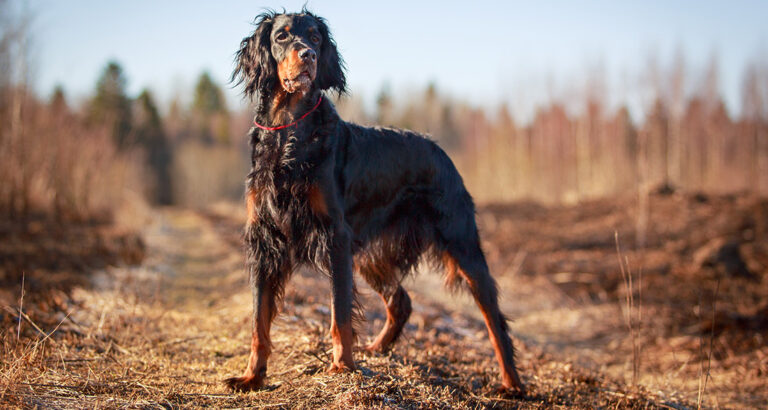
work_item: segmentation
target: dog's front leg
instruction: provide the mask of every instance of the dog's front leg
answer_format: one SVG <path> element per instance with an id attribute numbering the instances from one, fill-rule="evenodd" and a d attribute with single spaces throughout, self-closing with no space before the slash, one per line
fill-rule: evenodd
<path id="1" fill-rule="evenodd" d="M 270 335 L 271 324 L 277 313 L 277 302 L 281 299 L 285 282 L 290 274 L 290 265 L 280 256 L 284 253 L 278 248 L 279 242 L 269 243 L 263 239 L 271 235 L 258 234 L 253 224 L 249 222 L 246 231 L 246 267 L 249 273 L 252 290 L 253 306 L 252 334 L 250 348 L 250 355 L 246 369 L 243 376 L 230 378 L 225 381 L 228 386 L 236 391 L 247 391 L 260 389 L 265 386 L 267 370 L 267 363 L 272 347 Z"/>
<path id="2" fill-rule="evenodd" d="M 267 370 L 267 361 L 271 353 L 271 344 L 270 333 L 271 323 L 275 315 L 276 308 L 274 290 L 263 278 L 253 285 L 253 310 L 252 333 L 249 360 L 243 376 L 227 379 L 226 383 L 235 391 L 245 391 L 254 390 L 264 387 Z"/>
<path id="3" fill-rule="evenodd" d="M 355 369 L 352 353 L 352 347 L 355 338 L 352 323 L 352 313 L 355 289 L 352 273 L 351 246 L 351 235 L 348 228 L 341 223 L 334 225 L 330 254 L 332 289 L 332 315 L 331 332 L 333 347 L 333 362 L 328 370 L 329 373 L 336 373 Z"/>

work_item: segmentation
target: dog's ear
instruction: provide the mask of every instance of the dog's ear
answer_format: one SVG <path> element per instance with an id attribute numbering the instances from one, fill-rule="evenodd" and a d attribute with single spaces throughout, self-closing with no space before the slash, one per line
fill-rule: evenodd
<path id="1" fill-rule="evenodd" d="M 266 12 L 256 17 L 254 21 L 256 28 L 251 36 L 244 38 L 241 42 L 240 47 L 235 56 L 236 67 L 230 80 L 236 85 L 245 84 L 244 94 L 251 99 L 270 92 L 274 87 L 277 81 L 276 63 L 271 53 L 271 34 L 273 23 L 274 13 Z"/>
<path id="2" fill-rule="evenodd" d="M 307 13 L 316 19 L 323 38 L 319 54 L 318 69 L 316 82 L 318 87 L 323 90 L 330 89 L 334 89 L 340 94 L 346 92 L 345 63 L 337 50 L 337 46 L 331 34 L 326 22 L 323 18 Z"/>

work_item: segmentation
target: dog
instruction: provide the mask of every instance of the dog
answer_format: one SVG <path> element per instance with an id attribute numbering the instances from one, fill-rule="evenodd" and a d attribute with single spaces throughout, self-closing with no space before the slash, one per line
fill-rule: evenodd
<path id="1" fill-rule="evenodd" d="M 522 394 L 525 389 L 516 370 L 513 347 L 506 320 L 498 306 L 497 286 L 489 271 L 480 243 L 473 201 L 452 161 L 440 147 L 424 135 L 405 130 L 364 126 L 342 121 L 324 92 L 346 93 L 345 66 L 325 20 L 305 9 L 298 13 L 287 14 L 268 11 L 256 17 L 254 33 L 243 39 L 236 54 L 232 82 L 243 85 L 255 108 L 254 125 L 249 132 L 252 168 L 246 180 L 245 196 L 247 219 L 244 234 L 246 262 L 253 294 L 253 330 L 249 360 L 244 375 L 225 380 L 233 391 L 255 390 L 265 386 L 267 363 L 271 350 L 270 329 L 287 281 L 296 267 L 306 264 L 330 277 L 332 290 L 331 329 L 333 360 L 327 372 L 354 371 L 353 346 L 356 337 L 353 325 L 357 310 L 353 270 L 363 277 L 385 302 L 387 317 L 385 325 L 373 342 L 364 347 L 369 352 L 386 352 L 398 338 L 412 310 L 411 301 L 401 283 L 422 259 L 434 260 L 443 267 L 448 287 L 467 286 L 483 315 L 500 369 L 503 390 Z"/>

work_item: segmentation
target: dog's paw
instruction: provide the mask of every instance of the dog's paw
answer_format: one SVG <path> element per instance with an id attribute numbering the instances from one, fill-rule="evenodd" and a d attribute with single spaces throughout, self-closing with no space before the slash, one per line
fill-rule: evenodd
<path id="1" fill-rule="evenodd" d="M 384 348 L 381 344 L 373 343 L 366 345 L 363 350 L 365 354 L 373 355 L 377 355 L 386 353 L 388 349 Z"/>
<path id="2" fill-rule="evenodd" d="M 510 385 L 508 386 L 503 384 L 495 389 L 494 388 L 494 393 L 499 396 L 507 398 L 516 398 L 523 399 L 526 395 L 526 391 L 525 387 L 521 385 L 515 386 Z"/>
<path id="3" fill-rule="evenodd" d="M 327 374 L 336 374 L 348 372 L 351 372 L 355 370 L 354 364 L 349 365 L 342 362 L 336 362 L 331 364 L 327 370 Z"/>
<path id="4" fill-rule="evenodd" d="M 230 389 L 236 392 L 243 392 L 254 391 L 260 389 L 264 387 L 264 382 L 263 378 L 258 377 L 254 376 L 244 376 L 240 377 L 234 377 L 226 379 L 224 382 Z"/>

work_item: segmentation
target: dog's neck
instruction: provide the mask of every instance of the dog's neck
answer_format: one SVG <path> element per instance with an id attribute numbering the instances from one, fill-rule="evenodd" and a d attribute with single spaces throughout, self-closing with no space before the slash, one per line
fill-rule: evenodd
<path id="1" fill-rule="evenodd" d="M 313 107 L 319 97 L 320 91 L 315 89 L 314 87 L 305 93 L 297 92 L 289 93 L 278 84 L 272 92 L 267 96 L 263 97 L 257 110 L 257 122 L 270 126 L 278 126 L 290 123 L 303 115 Z"/>

